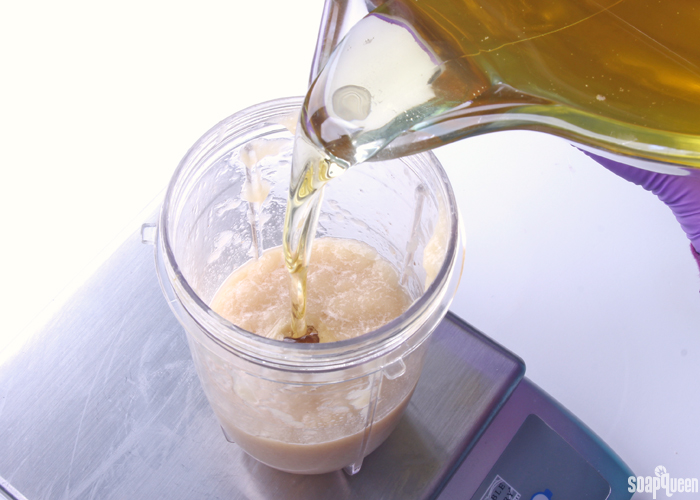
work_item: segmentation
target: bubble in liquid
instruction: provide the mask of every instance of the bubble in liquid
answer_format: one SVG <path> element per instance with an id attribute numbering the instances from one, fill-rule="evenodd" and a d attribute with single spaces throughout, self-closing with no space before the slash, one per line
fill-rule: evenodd
<path id="1" fill-rule="evenodd" d="M 369 91 L 363 87 L 352 85 L 347 85 L 336 90 L 333 95 L 332 102 L 334 112 L 343 120 L 363 120 L 371 113 L 371 95 Z"/>

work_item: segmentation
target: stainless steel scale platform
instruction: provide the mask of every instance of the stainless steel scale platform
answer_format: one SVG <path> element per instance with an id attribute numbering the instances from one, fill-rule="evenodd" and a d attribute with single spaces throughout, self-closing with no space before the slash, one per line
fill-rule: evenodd
<path id="1" fill-rule="evenodd" d="M 621 484 L 631 472 L 593 434 L 524 378 L 523 361 L 453 315 L 448 315 L 433 335 L 423 374 L 399 427 L 379 449 L 365 459 L 360 473 L 351 477 L 339 472 L 316 476 L 300 476 L 279 472 L 256 461 L 226 441 L 202 391 L 190 357 L 184 333 L 168 307 L 158 285 L 151 247 L 142 245 L 140 235 L 134 234 L 18 353 L 0 367 L 0 495 L 12 499 L 267 499 L 380 499 L 477 498 L 541 500 L 564 498 L 561 487 L 522 486 L 534 475 L 524 470 L 502 481 L 502 471 L 523 462 L 534 463 L 523 455 L 540 449 L 545 440 L 555 449 L 554 462 L 563 454 L 583 456 L 587 465 L 576 464 L 584 473 L 577 481 L 567 479 L 569 487 L 591 484 L 591 468 L 601 479 L 582 499 L 629 498 Z M 531 495 L 522 488 L 532 488 L 539 492 Z"/>

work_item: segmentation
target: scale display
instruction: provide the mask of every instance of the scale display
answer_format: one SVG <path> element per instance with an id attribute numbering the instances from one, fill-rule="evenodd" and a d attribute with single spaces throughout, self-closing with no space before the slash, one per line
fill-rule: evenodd
<path id="1" fill-rule="evenodd" d="M 526 419 L 470 500 L 605 500 L 610 492 L 610 485 L 578 452 L 536 415 L 531 414 Z"/>

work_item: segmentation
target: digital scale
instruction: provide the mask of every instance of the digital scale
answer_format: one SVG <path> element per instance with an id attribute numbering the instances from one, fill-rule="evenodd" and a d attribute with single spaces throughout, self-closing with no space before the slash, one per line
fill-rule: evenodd
<path id="1" fill-rule="evenodd" d="M 630 498 L 627 479 L 633 473 L 602 441 L 571 414 L 524 377 L 525 365 L 519 358 L 452 314 L 448 314 L 434 334 L 421 378 L 400 424 L 388 440 L 364 460 L 361 471 L 353 477 L 339 471 L 314 477 L 282 473 L 261 464 L 225 440 L 199 384 L 183 331 L 162 296 L 154 268 L 152 247 L 141 245 L 140 235 L 134 234 L 18 353 L 0 366 L 0 492 L 9 499 L 245 499 L 334 499 L 597 500 Z"/>

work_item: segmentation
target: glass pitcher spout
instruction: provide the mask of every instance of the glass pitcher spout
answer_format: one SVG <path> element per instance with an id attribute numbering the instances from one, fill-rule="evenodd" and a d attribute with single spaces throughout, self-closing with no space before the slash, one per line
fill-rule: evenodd
<path id="1" fill-rule="evenodd" d="M 361 0 L 327 0 L 312 69 L 312 81 L 301 115 L 305 134 L 319 147 L 350 164 L 413 154 L 470 136 L 502 130 L 535 130 L 559 136 L 578 146 L 641 168 L 677 174 L 700 173 L 700 45 L 696 43 L 700 20 L 694 0 L 659 2 L 644 0 L 499 0 L 488 1 L 388 0 L 380 3 Z"/>

